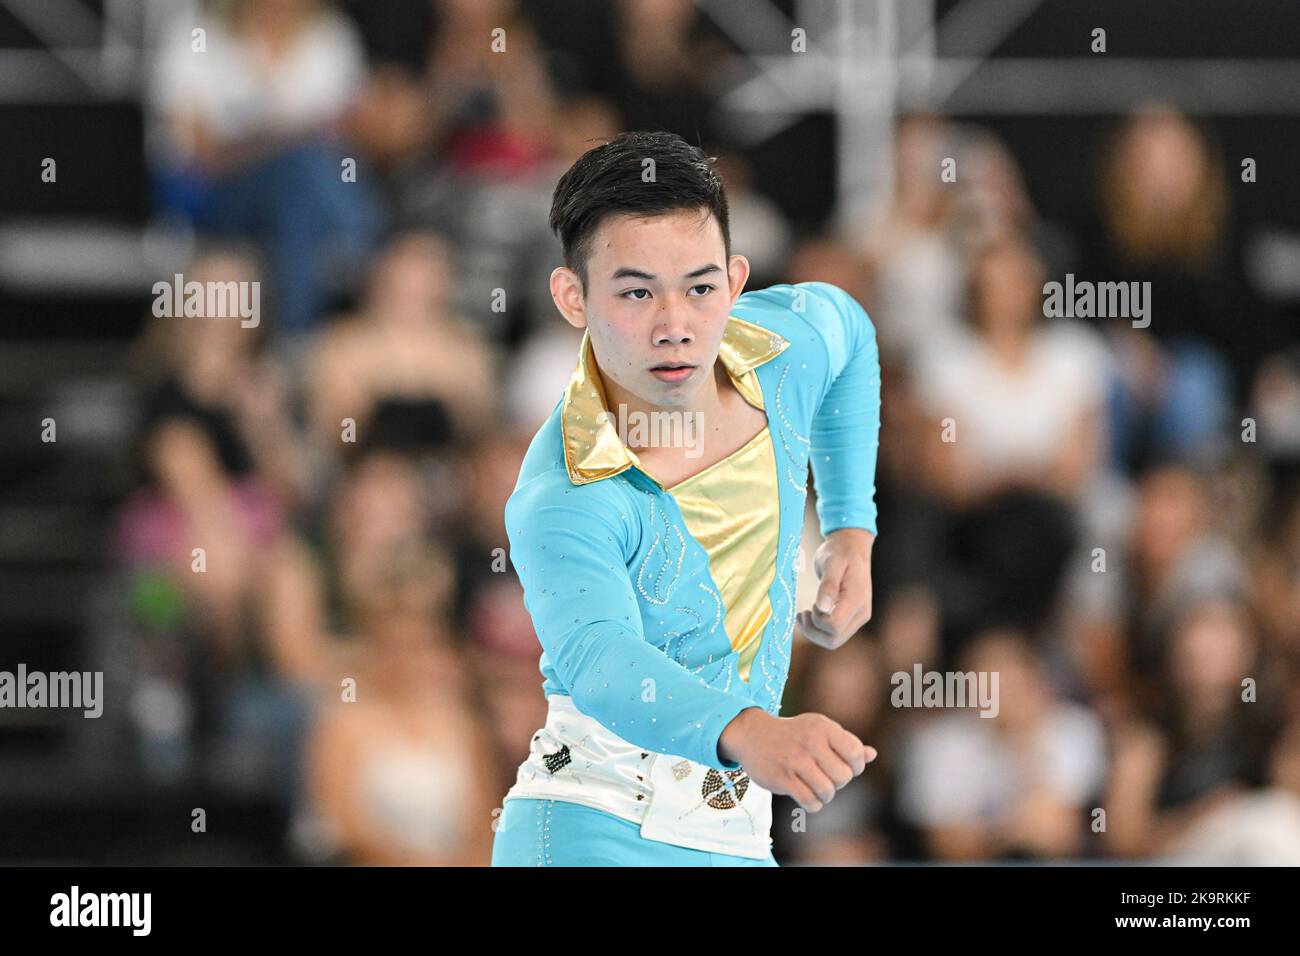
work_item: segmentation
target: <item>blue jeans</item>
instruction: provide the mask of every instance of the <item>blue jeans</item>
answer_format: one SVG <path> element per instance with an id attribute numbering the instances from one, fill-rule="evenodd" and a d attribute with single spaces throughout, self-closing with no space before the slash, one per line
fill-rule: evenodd
<path id="1" fill-rule="evenodd" d="M 295 146 L 214 180 L 205 180 L 183 170 L 162 170 L 154 177 L 160 203 L 188 216 L 198 231 L 216 236 L 249 238 L 258 242 L 268 258 L 278 328 L 291 332 L 307 331 L 329 304 L 328 281 L 339 262 L 358 261 L 376 246 L 385 220 L 376 198 L 362 176 L 355 182 L 342 181 L 342 153 L 322 140 Z"/>
<path id="2" fill-rule="evenodd" d="M 1162 351 L 1167 361 L 1168 382 L 1166 391 L 1157 404 L 1143 407 L 1117 374 L 1109 384 L 1108 406 L 1112 462 L 1125 471 L 1142 452 L 1182 457 L 1195 454 L 1225 434 L 1232 411 L 1232 379 L 1228 364 L 1215 350 L 1199 341 L 1186 339 L 1163 345 Z M 1143 442 L 1150 447 L 1139 448 Z"/>
<path id="3" fill-rule="evenodd" d="M 565 801 L 533 798 L 513 798 L 505 801 L 493 842 L 491 866 L 636 866 L 653 867 L 704 866 L 779 866 L 771 854 L 764 860 L 692 849 L 642 838 L 637 824 L 597 809 Z"/>

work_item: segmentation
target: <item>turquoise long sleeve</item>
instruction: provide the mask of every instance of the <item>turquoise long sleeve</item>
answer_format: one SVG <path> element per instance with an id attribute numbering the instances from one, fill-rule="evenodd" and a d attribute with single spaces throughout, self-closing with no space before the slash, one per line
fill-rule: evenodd
<path id="1" fill-rule="evenodd" d="M 810 455 L 817 493 L 817 511 L 822 535 L 841 528 L 861 528 L 877 534 L 877 507 L 875 501 L 875 477 L 880 428 L 881 388 L 879 355 L 874 325 L 861 305 L 844 290 L 824 282 L 804 282 L 797 287 L 808 289 L 807 315 L 827 346 L 831 384 L 813 421 L 810 437 Z"/>
<path id="2" fill-rule="evenodd" d="M 555 689 L 571 696 L 577 709 L 646 751 L 676 754 L 717 769 L 738 769 L 739 762 L 721 760 L 717 744 L 724 728 L 741 711 L 756 704 L 752 700 L 715 689 L 669 657 L 645 637 L 628 562 L 635 549 L 627 506 L 616 486 L 602 487 L 597 494 L 563 494 L 569 480 L 561 470 L 537 476 L 513 496 L 505 509 L 511 558 L 523 585 L 526 605 L 547 659 L 563 686 Z"/>

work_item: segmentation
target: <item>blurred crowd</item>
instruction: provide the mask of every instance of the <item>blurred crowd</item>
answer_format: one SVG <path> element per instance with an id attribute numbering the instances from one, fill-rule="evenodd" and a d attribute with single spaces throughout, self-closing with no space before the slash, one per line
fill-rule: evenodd
<path id="1" fill-rule="evenodd" d="M 620 0 L 595 17 L 505 0 L 330 4 L 315 0 L 233 0 L 204 10 L 205 54 L 194 55 L 194 20 L 181 18 L 159 39 L 148 103 L 156 214 L 198 236 L 186 280 L 262 282 L 266 317 L 254 329 L 216 318 L 152 318 L 132 357 L 140 409 L 134 490 L 121 509 L 114 548 L 135 651 L 134 732 L 139 770 L 160 786 L 186 782 L 279 800 L 292 822 L 285 843 L 302 862 L 486 864 L 499 804 L 545 715 L 536 639 L 506 552 L 503 510 L 531 435 L 554 407 L 577 359 L 578 334 L 554 314 L 546 279 L 560 257 L 545 216 L 557 177 L 585 150 L 622 129 L 671 128 L 717 155 L 731 201 L 733 246 L 755 265 L 752 286 L 821 279 L 851 291 L 875 320 L 884 371 L 873 620 L 835 653 L 797 641 L 783 713 L 823 711 L 879 750 L 880 759 L 806 822 L 778 797 L 773 834 L 782 863 L 917 860 L 1181 859 L 1235 863 L 1300 862 L 1300 371 L 1292 316 L 1260 300 L 1248 278 L 1232 183 L 1210 128 L 1166 108 L 1146 108 L 1118 121 L 1087 222 L 1046 222 L 1036 210 L 1016 159 L 991 131 L 925 114 L 899 118 L 889 213 L 857 234 L 800 231 L 755 186 L 745 155 L 707 125 L 729 49 L 690 0 Z M 891 674 L 924 669 L 998 672 L 999 714 L 891 707 Z M 1043 282 L 1151 282 L 1151 322 L 1044 317 Z M 808 566 L 799 580 L 806 607 L 817 584 Z M 940 179 L 943 159 L 956 158 L 956 182 Z"/>

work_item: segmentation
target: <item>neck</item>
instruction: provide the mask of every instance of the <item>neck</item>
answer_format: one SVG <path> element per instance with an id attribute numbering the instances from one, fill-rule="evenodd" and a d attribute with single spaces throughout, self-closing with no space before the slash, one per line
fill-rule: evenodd
<path id="1" fill-rule="evenodd" d="M 1011 364 L 1017 364 L 1024 354 L 1029 341 L 1029 335 L 1025 329 L 1016 327 L 1009 328 L 998 328 L 986 331 L 986 339 L 993 351 Z"/>

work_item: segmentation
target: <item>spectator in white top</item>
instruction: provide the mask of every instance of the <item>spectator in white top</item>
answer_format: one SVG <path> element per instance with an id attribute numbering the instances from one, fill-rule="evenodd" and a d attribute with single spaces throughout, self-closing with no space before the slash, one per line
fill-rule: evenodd
<path id="1" fill-rule="evenodd" d="M 909 116 L 900 121 L 896 135 L 894 192 L 888 212 L 880 226 L 850 238 L 871 264 L 875 306 L 870 311 L 877 328 L 882 356 L 907 364 L 932 346 L 936 337 L 953 329 L 959 321 L 965 265 L 952 235 L 953 195 L 938 178 L 950 128 L 945 121 L 929 116 Z"/>
<path id="2" fill-rule="evenodd" d="M 922 470 L 941 517 L 916 530 L 918 548 L 930 537 L 929 552 L 916 567 L 939 567 L 942 580 L 929 582 L 942 592 L 949 633 L 966 633 L 1007 622 L 1030 628 L 1040 623 L 1059 590 L 1063 570 L 1077 539 L 1077 503 L 1098 472 L 1100 415 L 1104 400 L 1105 350 L 1096 334 L 1076 324 L 1041 318 L 1043 270 L 1035 251 L 1020 238 L 1004 238 L 976 253 L 971 260 L 969 324 L 935 340 L 917 358 L 913 381 L 922 415 Z"/>
<path id="3" fill-rule="evenodd" d="M 917 362 L 915 379 L 920 398 L 934 419 L 953 418 L 957 438 L 939 449 L 950 481 L 945 490 L 953 502 L 974 503 L 1002 488 L 1031 488 L 1069 499 L 1077 497 L 1098 465 L 1098 429 L 1105 396 L 1106 352 L 1098 334 L 1082 324 L 1066 319 L 1042 320 L 1043 269 L 1029 245 L 1012 239 L 983 249 L 971 262 L 971 324 L 931 343 Z"/>
<path id="4" fill-rule="evenodd" d="M 183 17 L 164 35 L 157 51 L 149 96 L 157 122 L 152 134 L 157 198 L 165 210 L 186 215 L 200 231 L 255 238 L 265 245 L 275 279 L 278 330 L 294 333 L 307 329 L 325 307 L 329 291 L 324 277 L 346 274 L 340 264 L 369 250 L 379 229 L 379 214 L 362 174 L 351 175 L 338 141 L 366 77 L 361 44 L 349 22 L 316 0 L 231 0 L 217 14 L 194 21 Z"/>
<path id="5" fill-rule="evenodd" d="M 929 856 L 943 861 L 1030 857 L 1056 859 L 1085 853 L 1086 809 L 1105 782 L 1106 753 L 1104 734 L 1099 720 L 1085 707 L 1057 699 L 1039 658 L 1023 636 L 1010 632 L 991 632 L 974 639 L 965 661 L 968 670 L 999 675 L 996 717 L 982 717 L 977 710 L 952 711 L 926 719 L 905 744 L 900 771 L 899 808 L 902 817 L 920 829 Z"/>

